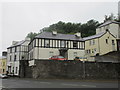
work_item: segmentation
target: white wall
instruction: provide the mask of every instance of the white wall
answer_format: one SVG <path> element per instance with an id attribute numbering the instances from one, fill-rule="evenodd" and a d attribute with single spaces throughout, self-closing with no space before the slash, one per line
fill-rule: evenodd
<path id="1" fill-rule="evenodd" d="M 17 62 L 14 62 L 14 75 L 19 75 L 19 61 L 15 61 Z M 17 74 L 16 71 L 16 66 L 17 68 Z"/>
<path id="2" fill-rule="evenodd" d="M 8 66 L 11 66 L 11 73 L 13 69 L 14 66 L 14 75 L 19 75 L 19 60 L 21 60 L 23 55 L 24 57 L 26 55 L 25 51 L 25 49 L 27 47 L 23 48 L 25 47 L 22 47 L 22 45 L 25 46 L 23 45 L 27 46 L 29 43 L 28 39 L 27 41 L 26 41 L 21 45 L 19 46 L 17 46 L 17 50 L 15 53 L 15 47 L 12 47 L 12 53 L 10 53 L 10 49 L 6 50 L 8 51 L 7 60 L 7 69 L 8 71 Z M 16 61 L 14 61 L 15 56 L 16 54 Z M 16 71 L 16 66 L 17 68 L 17 74 Z M 10 59 L 10 55 L 11 57 L 11 62 Z M 21 48 L 21 49 L 20 50 L 20 48 Z M 28 49 L 26 49 L 26 50 L 27 50 Z M 21 51 L 22 51 L 22 52 L 21 53 Z M 28 56 L 26 56 L 26 57 L 27 57 Z"/>
<path id="3" fill-rule="evenodd" d="M 68 52 L 68 60 L 73 60 L 75 57 L 76 56 L 84 57 L 85 55 L 85 50 L 79 50 L 73 49 L 69 49 Z M 78 55 L 75 54 L 76 52 L 77 54 Z"/>
<path id="4" fill-rule="evenodd" d="M 11 62 L 7 62 L 7 66 L 12 66 L 11 67 L 11 72 L 13 72 L 13 66 L 14 68 L 14 75 L 19 75 L 19 61 L 14 61 L 16 62 L 12 61 Z M 16 66 L 17 68 L 17 74 L 16 71 Z M 8 71 L 8 67 L 7 68 Z"/>
<path id="5" fill-rule="evenodd" d="M 119 33 L 120 29 L 119 24 L 112 23 L 112 24 L 107 25 L 96 29 L 96 34 L 100 33 L 101 32 L 106 32 L 106 29 L 108 29 L 112 35 L 113 34 L 116 38 L 119 38 L 120 33 L 119 35 Z"/>
<path id="6" fill-rule="evenodd" d="M 50 52 L 53 52 L 53 55 L 59 55 L 59 50 L 54 48 L 41 48 L 35 47 L 33 50 L 33 58 L 36 59 L 49 59 L 50 57 Z"/>

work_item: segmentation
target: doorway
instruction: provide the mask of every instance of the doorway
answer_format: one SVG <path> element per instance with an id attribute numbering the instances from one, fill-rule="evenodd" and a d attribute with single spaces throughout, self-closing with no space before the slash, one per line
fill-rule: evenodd
<path id="1" fill-rule="evenodd" d="M 66 49 L 60 49 L 59 52 L 60 52 L 60 56 L 62 56 L 66 58 L 68 58 L 68 50 Z"/>

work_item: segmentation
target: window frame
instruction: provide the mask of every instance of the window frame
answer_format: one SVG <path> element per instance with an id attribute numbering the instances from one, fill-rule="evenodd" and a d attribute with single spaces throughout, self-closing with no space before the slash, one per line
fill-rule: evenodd
<path id="1" fill-rule="evenodd" d="M 78 41 L 73 41 L 73 48 L 78 48 Z"/>

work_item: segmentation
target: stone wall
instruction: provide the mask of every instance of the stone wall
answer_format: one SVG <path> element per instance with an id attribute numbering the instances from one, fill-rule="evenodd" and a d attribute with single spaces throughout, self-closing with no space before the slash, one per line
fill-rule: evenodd
<path id="1" fill-rule="evenodd" d="M 120 69 L 120 63 L 107 63 L 103 62 L 105 63 L 92 62 L 88 62 L 82 63 L 84 62 L 70 60 L 66 61 L 61 61 L 45 60 L 36 60 L 35 62 L 36 66 L 31 67 L 27 66 L 25 68 L 25 77 L 38 78 L 57 78 L 61 79 L 59 78 L 68 79 L 118 79 L 118 72 L 120 72 L 119 67 Z"/>
<path id="2" fill-rule="evenodd" d="M 96 62 L 109 62 L 118 63 L 119 62 L 120 64 L 120 51 L 113 51 L 115 52 L 111 52 L 101 56 L 96 56 L 95 58 Z"/>
<path id="3" fill-rule="evenodd" d="M 24 77 L 31 78 L 32 78 L 32 70 L 30 66 L 29 68 L 29 65 L 28 60 L 21 60 L 20 63 L 20 68 L 19 75 L 22 79 Z"/>

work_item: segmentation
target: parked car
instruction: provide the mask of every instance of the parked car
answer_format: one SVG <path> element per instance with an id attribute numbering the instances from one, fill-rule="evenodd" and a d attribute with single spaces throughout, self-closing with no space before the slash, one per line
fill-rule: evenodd
<path id="1" fill-rule="evenodd" d="M 78 56 L 74 58 L 74 60 L 83 61 L 87 61 L 87 57 L 78 57 Z"/>
<path id="2" fill-rule="evenodd" d="M 5 74 L 0 74 L 0 78 L 5 79 L 3 78 L 7 78 L 9 77 Z"/>
<path id="3" fill-rule="evenodd" d="M 62 56 L 51 56 L 53 57 L 49 58 L 51 60 L 68 60 Z"/>

